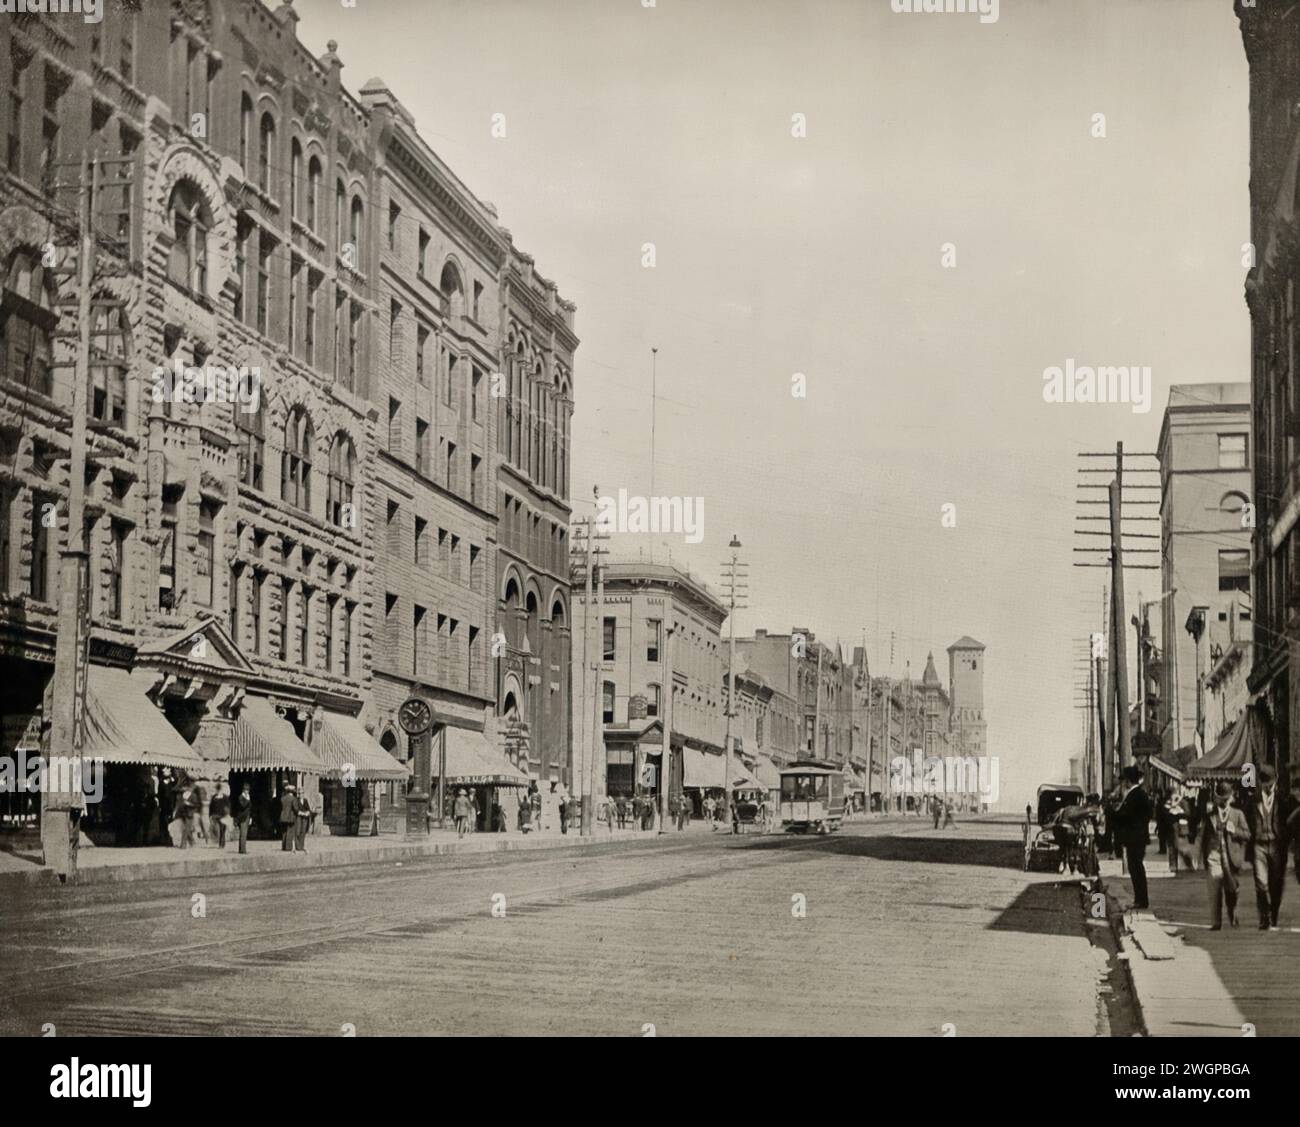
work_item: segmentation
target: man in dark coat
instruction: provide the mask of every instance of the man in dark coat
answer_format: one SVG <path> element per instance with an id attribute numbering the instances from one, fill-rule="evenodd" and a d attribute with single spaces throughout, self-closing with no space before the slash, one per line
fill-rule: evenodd
<path id="1" fill-rule="evenodd" d="M 1250 845 L 1260 930 L 1278 930 L 1278 916 L 1284 887 L 1287 855 L 1287 805 L 1277 786 L 1277 772 L 1271 765 L 1263 765 L 1258 770 L 1258 787 L 1253 789 L 1246 803 L 1245 814 L 1250 833 Z"/>
<path id="2" fill-rule="evenodd" d="M 1199 854 L 1206 873 L 1212 920 L 1211 930 L 1219 930 L 1222 923 L 1222 909 L 1226 902 L 1230 926 L 1237 927 L 1236 909 L 1238 890 L 1238 874 L 1245 862 L 1245 849 L 1250 839 L 1250 831 L 1244 815 L 1232 802 L 1233 788 L 1229 782 L 1218 782 L 1214 790 L 1214 800 L 1200 826 Z"/>
<path id="3" fill-rule="evenodd" d="M 280 800 L 279 822 L 282 842 L 282 851 L 293 852 L 296 835 L 297 814 L 296 805 L 296 788 L 291 784 L 283 788 Z"/>
<path id="4" fill-rule="evenodd" d="M 1142 778 L 1140 770 L 1132 765 L 1122 770 L 1122 797 L 1112 819 L 1116 846 L 1123 849 L 1133 887 L 1135 909 L 1149 908 L 1147 880 L 1144 862 L 1145 851 L 1150 842 L 1149 825 L 1152 813 L 1151 801 L 1141 784 Z"/>
<path id="5" fill-rule="evenodd" d="M 307 852 L 307 837 L 309 832 L 314 811 L 308 795 L 304 789 L 298 792 L 295 802 L 296 825 L 295 844 L 296 851 Z"/>
<path id="6" fill-rule="evenodd" d="M 250 786 L 246 781 L 235 802 L 233 818 L 238 832 L 238 853 L 247 854 L 247 841 L 252 811 L 252 804 Z"/>

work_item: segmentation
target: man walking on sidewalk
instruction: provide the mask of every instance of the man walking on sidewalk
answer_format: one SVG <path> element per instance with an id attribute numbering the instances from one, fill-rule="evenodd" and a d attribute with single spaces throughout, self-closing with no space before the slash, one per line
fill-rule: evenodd
<path id="1" fill-rule="evenodd" d="M 280 800 L 279 823 L 281 831 L 282 851 L 293 852 L 296 835 L 296 824 L 297 820 L 295 787 L 291 784 L 284 788 Z"/>
<path id="2" fill-rule="evenodd" d="M 247 854 L 247 840 L 252 808 L 250 785 L 245 782 L 235 804 L 234 819 L 238 834 L 238 853 Z"/>
<path id="3" fill-rule="evenodd" d="M 1150 799 L 1141 785 L 1142 775 L 1137 766 L 1127 766 L 1122 771 L 1123 795 L 1113 818 L 1115 845 L 1123 848 L 1133 888 L 1135 909 L 1144 910 L 1149 908 L 1147 880 L 1144 862 L 1144 854 L 1150 840 L 1149 827 L 1152 811 Z"/>
<path id="4" fill-rule="evenodd" d="M 1212 918 L 1211 930 L 1219 930 L 1222 925 L 1222 912 L 1225 901 L 1230 926 L 1237 927 L 1236 909 L 1238 893 L 1238 874 L 1244 862 L 1244 849 L 1250 838 L 1250 829 L 1242 812 L 1231 804 L 1233 789 L 1230 783 L 1220 782 L 1215 785 L 1214 803 L 1201 823 L 1200 855 L 1206 871 Z"/>
<path id="5" fill-rule="evenodd" d="M 1278 930 L 1278 917 L 1284 886 L 1286 866 L 1286 813 L 1283 808 L 1283 796 L 1277 791 L 1277 773 L 1271 765 L 1262 765 L 1258 771 L 1259 787 L 1249 796 L 1245 813 L 1250 833 L 1250 845 L 1260 930 Z"/>

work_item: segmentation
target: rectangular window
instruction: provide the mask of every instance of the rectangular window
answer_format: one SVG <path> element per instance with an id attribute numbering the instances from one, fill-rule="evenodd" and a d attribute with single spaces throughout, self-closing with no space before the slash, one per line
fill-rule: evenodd
<path id="1" fill-rule="evenodd" d="M 1223 591 L 1242 591 L 1250 593 L 1250 550 L 1220 550 L 1218 554 L 1219 566 L 1219 577 L 1218 590 Z"/>
<path id="2" fill-rule="evenodd" d="M 388 450 L 395 455 L 401 455 L 401 402 L 390 396 L 388 408 Z"/>
<path id="3" fill-rule="evenodd" d="M 274 240 L 267 232 L 262 232 L 259 237 L 258 254 L 258 268 L 256 306 L 256 327 L 259 333 L 268 336 L 270 298 L 271 294 L 271 262 L 274 249 Z"/>
<path id="4" fill-rule="evenodd" d="M 604 617 L 603 622 L 603 661 L 616 661 L 616 617 Z"/>
<path id="5" fill-rule="evenodd" d="M 345 345 L 347 328 L 346 323 L 347 310 L 345 293 L 338 288 L 335 299 L 334 336 L 334 365 L 336 381 L 347 387 L 351 387 L 351 376 L 347 369 L 347 353 Z"/>
<path id="6" fill-rule="evenodd" d="M 241 641 L 240 620 L 240 613 L 242 597 L 242 570 L 240 564 L 236 563 L 231 566 L 229 576 L 229 620 L 228 625 L 232 640 L 237 644 Z"/>
<path id="7" fill-rule="evenodd" d="M 453 402 L 453 386 L 457 376 L 457 357 L 453 356 L 449 356 L 447 366 L 447 378 L 445 386 L 445 401 L 447 406 L 452 406 Z"/>
<path id="8" fill-rule="evenodd" d="M 395 501 L 390 499 L 387 504 L 385 532 L 387 553 L 394 558 L 401 558 L 401 534 L 400 505 Z"/>
<path id="9" fill-rule="evenodd" d="M 422 228 L 419 230 L 418 261 L 417 271 L 419 277 L 424 278 L 426 274 L 427 254 L 430 242 L 430 238 L 426 230 Z"/>
<path id="10" fill-rule="evenodd" d="M 472 311 L 472 319 L 478 322 L 480 318 L 480 307 L 481 299 L 484 289 L 483 285 L 476 280 L 473 284 Z"/>
<path id="11" fill-rule="evenodd" d="M 310 667 L 310 611 L 313 595 L 313 590 L 305 584 L 299 584 L 298 630 L 298 651 L 303 669 Z"/>
<path id="12" fill-rule="evenodd" d="M 481 459 L 478 455 L 471 454 L 470 463 L 469 498 L 471 504 L 477 504 L 478 500 Z"/>
<path id="13" fill-rule="evenodd" d="M 32 544 L 29 579 L 29 590 L 33 599 L 46 602 L 50 594 L 49 576 L 50 566 L 50 529 L 45 522 L 46 511 L 55 512 L 56 499 L 40 494 L 32 494 L 31 540 Z"/>
<path id="14" fill-rule="evenodd" d="M 428 536 L 427 531 L 428 521 L 416 516 L 414 528 L 414 562 L 418 565 L 422 565 L 428 562 Z"/>
<path id="15" fill-rule="evenodd" d="M 1247 436 L 1243 434 L 1220 434 L 1218 438 L 1219 456 L 1219 468 L 1245 468 L 1247 464 Z"/>
<path id="16" fill-rule="evenodd" d="M 290 658 L 291 633 L 290 626 L 290 620 L 293 603 L 292 595 L 293 587 L 293 581 L 286 578 L 281 578 L 281 598 L 280 607 L 278 656 L 281 661 L 288 662 Z"/>
<path id="17" fill-rule="evenodd" d="M 289 281 L 288 334 L 288 347 L 291 355 L 298 355 L 299 325 L 299 297 L 303 262 L 296 255 L 291 258 L 291 265 Z"/>
<path id="18" fill-rule="evenodd" d="M 214 602 L 214 584 L 216 553 L 215 522 L 218 506 L 204 499 L 200 506 L 200 520 L 197 544 L 196 569 L 196 600 L 205 606 L 211 607 Z"/>
<path id="19" fill-rule="evenodd" d="M 337 612 L 339 599 L 336 595 L 327 596 L 323 628 L 324 667 L 327 672 L 334 672 L 335 659 L 334 654 L 334 623 Z"/>
<path id="20" fill-rule="evenodd" d="M 602 685 L 602 723 L 607 724 L 613 724 L 615 716 L 615 687 L 614 683 L 606 681 Z"/>
<path id="21" fill-rule="evenodd" d="M 467 654 L 468 658 L 467 683 L 468 691 L 472 693 L 476 692 L 479 686 L 479 679 L 478 672 L 480 648 L 480 631 L 478 627 L 469 626 Z"/>
<path id="22" fill-rule="evenodd" d="M 396 666 L 396 657 L 400 641 L 400 629 L 396 618 L 398 603 L 398 596 L 389 592 L 385 594 L 383 636 L 385 655 Z"/>
<path id="23" fill-rule="evenodd" d="M 263 630 L 263 611 L 267 573 L 262 571 L 255 571 L 251 603 L 250 604 L 253 646 L 256 653 L 260 654 L 264 653 L 265 640 Z"/>
<path id="24" fill-rule="evenodd" d="M 425 672 L 428 640 L 427 635 L 427 610 L 423 607 L 416 604 L 413 608 L 413 650 L 412 673 L 416 676 L 423 676 Z"/>
<path id="25" fill-rule="evenodd" d="M 350 300 L 347 343 L 348 353 L 348 386 L 350 390 L 356 390 L 355 382 L 360 362 L 359 353 L 362 311 L 360 304 Z"/>
<path id="26" fill-rule="evenodd" d="M 349 676 L 352 671 L 352 634 L 353 620 L 356 604 L 351 602 L 346 602 L 342 622 L 342 632 L 339 642 L 339 646 L 342 663 L 342 672 L 344 676 Z"/>
<path id="27" fill-rule="evenodd" d="M 469 584 L 472 590 L 476 592 L 480 591 L 481 577 L 481 549 L 477 546 L 471 544 L 469 550 Z"/>
<path id="28" fill-rule="evenodd" d="M 306 311 L 304 329 L 304 357 L 307 364 L 314 366 L 316 362 L 316 345 L 319 293 L 323 278 L 321 273 L 309 269 L 306 299 Z"/>
<path id="29" fill-rule="evenodd" d="M 395 300 L 390 300 L 390 322 L 389 355 L 390 362 L 397 357 L 399 342 L 400 321 L 402 310 L 401 304 Z"/>
<path id="30" fill-rule="evenodd" d="M 397 251 L 398 226 L 400 218 L 401 210 L 397 204 L 390 202 L 389 209 L 387 238 L 388 236 L 388 246 L 391 251 Z"/>
<path id="31" fill-rule="evenodd" d="M 654 718 L 659 716 L 660 701 L 660 686 L 656 684 L 652 684 L 647 687 L 646 703 L 646 715 L 650 718 Z"/>
<path id="32" fill-rule="evenodd" d="M 456 476 L 456 445 L 448 441 L 446 452 L 446 486 L 448 490 L 455 491 L 457 486 Z"/>
<path id="33" fill-rule="evenodd" d="M 417 330 L 416 363 L 416 379 L 418 384 L 423 385 L 427 384 L 425 360 L 426 351 L 431 330 L 424 326 L 419 326 Z"/>
<path id="34" fill-rule="evenodd" d="M 472 371 L 471 390 L 471 419 L 475 422 L 480 422 L 480 409 L 479 405 L 480 393 L 480 387 L 483 374 L 481 369 L 474 367 Z"/>
<path id="35" fill-rule="evenodd" d="M 416 423 L 416 471 L 424 476 L 429 473 L 428 456 L 428 431 L 429 427 L 427 421 L 417 418 Z"/>
<path id="36" fill-rule="evenodd" d="M 64 89 L 63 83 L 55 72 L 46 70 L 44 100 L 42 166 L 43 172 L 52 173 L 52 166 L 59 158 L 60 119 L 60 102 Z"/>
<path id="37" fill-rule="evenodd" d="M 647 640 L 646 661 L 652 663 L 658 663 L 660 659 L 660 653 L 662 642 L 662 619 L 647 619 L 647 630 L 648 636 Z"/>

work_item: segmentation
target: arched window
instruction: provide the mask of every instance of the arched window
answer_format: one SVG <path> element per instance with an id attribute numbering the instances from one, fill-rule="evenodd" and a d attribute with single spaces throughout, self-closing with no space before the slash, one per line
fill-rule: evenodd
<path id="1" fill-rule="evenodd" d="M 505 608 L 505 633 L 508 645 L 512 648 L 519 649 L 519 611 L 521 603 L 521 596 L 519 588 L 513 576 L 507 584 L 504 598 Z"/>
<path id="2" fill-rule="evenodd" d="M 566 621 L 566 612 L 564 604 L 562 600 L 556 599 L 552 606 L 551 619 L 554 627 L 558 629 L 564 626 Z"/>
<path id="3" fill-rule="evenodd" d="M 304 510 L 310 511 L 310 482 L 312 451 L 314 433 L 306 408 L 300 405 L 292 409 L 286 421 L 284 448 L 282 459 L 281 495 L 283 500 Z"/>
<path id="4" fill-rule="evenodd" d="M 1220 511 L 1236 514 L 1240 513 L 1243 507 L 1249 503 L 1248 498 L 1238 491 L 1230 491 L 1223 496 L 1220 502 Z"/>
<path id="5" fill-rule="evenodd" d="M 248 372 L 244 378 L 246 382 L 239 402 L 234 405 L 238 447 L 238 461 L 239 479 L 242 484 L 259 490 L 263 489 L 263 475 L 265 444 L 264 406 L 260 397 L 260 389 L 253 387 L 254 375 Z M 249 410 L 247 406 L 256 402 L 256 410 Z"/>
<path id="6" fill-rule="evenodd" d="M 540 654 L 540 641 L 538 635 L 538 623 L 539 611 L 538 600 L 533 592 L 529 592 L 525 604 L 526 615 L 525 622 L 526 639 L 528 651 L 535 656 Z"/>
<path id="7" fill-rule="evenodd" d="M 52 306 L 50 283 L 40 259 L 35 255 L 20 251 L 11 258 L 5 277 L 0 322 L 0 376 L 48 396 L 53 393 L 51 363 L 51 338 L 58 320 Z"/>
<path id="8" fill-rule="evenodd" d="M 275 138 L 275 121 L 270 112 L 265 112 L 262 117 L 260 127 L 258 174 L 258 183 L 263 192 L 271 194 L 271 176 L 272 160 Z"/>
<path id="9" fill-rule="evenodd" d="M 335 245 L 337 253 L 341 254 L 345 238 L 346 191 L 342 179 L 336 181 Z"/>
<path id="10" fill-rule="evenodd" d="M 211 223 L 206 205 L 194 185 L 183 180 L 173 188 L 169 206 L 173 241 L 169 254 L 168 277 L 173 284 L 198 296 L 206 296 L 207 284 L 207 238 Z"/>
<path id="11" fill-rule="evenodd" d="M 125 310 L 113 301 L 94 304 L 92 311 L 91 359 L 90 374 L 91 394 L 89 406 L 90 417 L 101 422 L 123 427 L 126 421 L 127 322 Z"/>
<path id="12" fill-rule="evenodd" d="M 335 436 L 330 451 L 328 481 L 327 518 L 336 527 L 352 527 L 354 523 L 351 519 L 349 506 L 353 504 L 353 495 L 355 471 L 355 451 L 351 439 L 341 432 Z"/>
<path id="13" fill-rule="evenodd" d="M 448 309 L 451 316 L 458 317 L 463 313 L 464 297 L 464 288 L 460 274 L 453 262 L 449 261 L 444 265 L 441 273 L 439 287 L 448 303 Z"/>
<path id="14" fill-rule="evenodd" d="M 250 166 L 253 125 L 253 106 L 250 96 L 246 93 L 241 96 L 240 139 L 240 162 L 246 177 Z"/>
<path id="15" fill-rule="evenodd" d="M 290 219 L 297 219 L 299 212 L 299 203 L 302 184 L 302 166 L 303 152 L 299 141 L 296 137 L 292 139 L 291 150 Z"/>
<path id="16" fill-rule="evenodd" d="M 307 225 L 312 231 L 316 231 L 319 217 L 320 193 L 322 177 L 322 170 L 320 161 L 314 154 L 308 165 L 308 176 L 306 210 L 306 219 Z"/>
<path id="17" fill-rule="evenodd" d="M 361 258 L 362 233 L 364 217 L 364 210 L 361 198 L 357 196 L 352 199 L 351 214 L 350 241 L 354 248 L 354 264 L 359 270 Z"/>

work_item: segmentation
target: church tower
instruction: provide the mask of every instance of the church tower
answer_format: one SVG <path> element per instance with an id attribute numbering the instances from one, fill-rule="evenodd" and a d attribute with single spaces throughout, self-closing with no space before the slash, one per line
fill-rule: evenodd
<path id="1" fill-rule="evenodd" d="M 958 755 L 981 757 L 986 755 L 986 730 L 983 695 L 984 659 L 985 645 L 968 636 L 964 636 L 949 647 L 950 727 Z"/>

